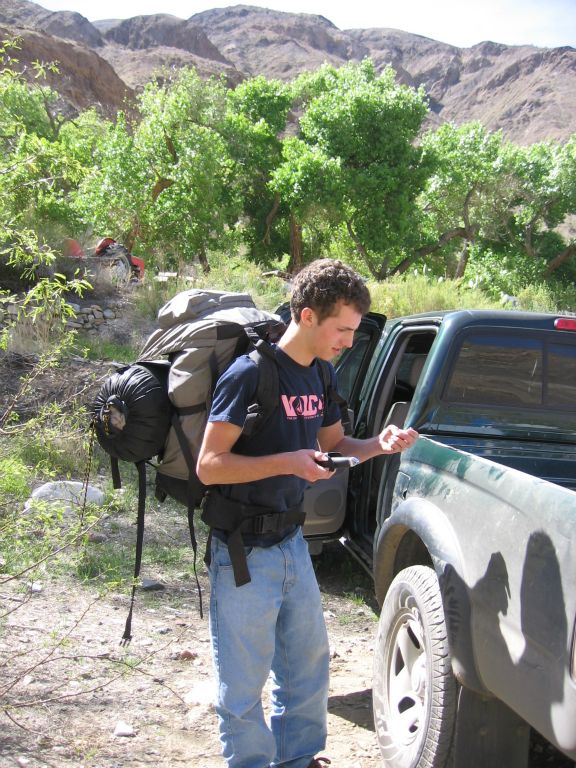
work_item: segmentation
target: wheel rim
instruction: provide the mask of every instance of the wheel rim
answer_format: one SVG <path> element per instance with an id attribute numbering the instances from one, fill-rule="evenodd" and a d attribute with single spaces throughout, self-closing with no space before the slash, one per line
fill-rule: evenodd
<path id="1" fill-rule="evenodd" d="M 420 613 L 415 606 L 405 606 L 396 616 L 393 629 L 388 638 L 388 645 L 386 651 L 386 698 L 385 705 L 388 724 L 387 730 L 392 735 L 395 743 L 407 747 L 414 745 L 426 730 L 426 723 L 428 704 L 427 668 L 428 662 Z"/>

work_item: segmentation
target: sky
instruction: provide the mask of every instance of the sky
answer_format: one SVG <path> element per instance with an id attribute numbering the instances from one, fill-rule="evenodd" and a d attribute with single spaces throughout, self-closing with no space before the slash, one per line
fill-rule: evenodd
<path id="1" fill-rule="evenodd" d="M 468 47 L 486 40 L 511 45 L 529 44 L 544 47 L 576 46 L 576 0 L 392 0 L 283 0 L 271 0 L 264 2 L 245 0 L 244 4 L 293 13 L 306 13 L 322 15 L 341 29 L 386 27 L 399 29 L 460 47 Z M 231 6 L 238 3 L 203 0 L 85 0 L 34 0 L 41 6 L 51 11 L 63 10 L 76 11 L 92 21 L 113 18 L 121 18 L 158 13 L 167 13 L 186 19 L 199 12 L 215 8 Z"/>

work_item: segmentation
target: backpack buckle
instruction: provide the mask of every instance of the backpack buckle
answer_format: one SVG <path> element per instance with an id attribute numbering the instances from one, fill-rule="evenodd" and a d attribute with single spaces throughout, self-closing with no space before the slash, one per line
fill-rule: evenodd
<path id="1" fill-rule="evenodd" d="M 253 518 L 253 533 L 258 535 L 276 532 L 278 529 L 278 523 L 279 515 L 276 513 L 268 513 L 260 515 Z"/>

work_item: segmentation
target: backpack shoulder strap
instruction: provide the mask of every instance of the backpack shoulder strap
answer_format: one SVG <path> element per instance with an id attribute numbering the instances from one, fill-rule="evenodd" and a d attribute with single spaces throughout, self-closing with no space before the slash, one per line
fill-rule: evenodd
<path id="1" fill-rule="evenodd" d="M 250 405 L 242 430 L 242 436 L 249 438 L 257 432 L 269 417 L 278 405 L 279 387 L 279 377 L 277 365 L 272 347 L 265 340 L 259 339 L 254 344 L 254 349 L 248 354 L 255 363 L 258 371 L 258 380 L 255 403 Z"/>

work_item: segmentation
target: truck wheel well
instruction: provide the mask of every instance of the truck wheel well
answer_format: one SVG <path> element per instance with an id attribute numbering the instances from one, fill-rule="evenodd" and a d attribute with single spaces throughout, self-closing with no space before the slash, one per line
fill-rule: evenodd
<path id="1" fill-rule="evenodd" d="M 423 565 L 433 567 L 433 562 L 428 550 L 420 538 L 414 532 L 409 530 L 404 535 L 398 545 L 395 556 L 394 563 L 394 568 L 392 576 L 393 578 L 402 570 L 407 567 L 414 565 Z"/>

